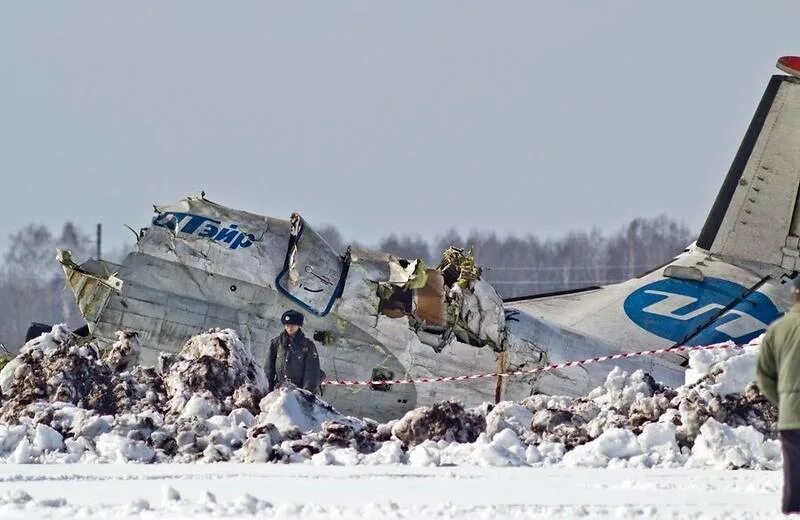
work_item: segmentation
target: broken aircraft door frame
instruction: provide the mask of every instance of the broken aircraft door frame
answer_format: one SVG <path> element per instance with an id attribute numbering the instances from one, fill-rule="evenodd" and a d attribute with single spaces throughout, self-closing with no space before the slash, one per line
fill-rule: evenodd
<path id="1" fill-rule="evenodd" d="M 278 291 L 298 305 L 317 316 L 324 317 L 330 312 L 336 300 L 342 293 L 349 266 L 350 258 L 349 254 L 345 255 L 344 259 L 332 250 L 320 235 L 307 227 L 302 217 L 297 213 L 293 213 L 290 219 L 290 237 L 283 268 L 276 278 L 275 283 Z"/>

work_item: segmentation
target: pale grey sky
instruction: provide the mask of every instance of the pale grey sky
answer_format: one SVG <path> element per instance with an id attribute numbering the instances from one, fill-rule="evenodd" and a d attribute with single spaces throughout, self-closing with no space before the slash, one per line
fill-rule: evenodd
<path id="1" fill-rule="evenodd" d="M 148 225 L 154 203 L 169 203 L 204 189 L 211 200 L 283 219 L 297 209 L 313 224 L 334 223 L 347 238 L 371 244 L 392 231 L 432 237 L 452 227 L 548 236 L 595 226 L 611 231 L 632 217 L 669 214 L 699 231 L 779 55 L 799 53 L 796 1 L 772 1 L 506 1 L 148 2 L 37 2 L 0 0 L 0 248 L 9 233 L 31 221 L 57 226 L 69 219 L 89 230 L 101 220 L 109 247 L 129 238 L 123 223 L 136 228 Z"/>

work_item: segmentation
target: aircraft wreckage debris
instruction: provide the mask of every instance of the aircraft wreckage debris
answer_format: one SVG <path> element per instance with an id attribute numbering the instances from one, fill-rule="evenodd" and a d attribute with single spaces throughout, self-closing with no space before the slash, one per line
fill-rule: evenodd
<path id="1" fill-rule="evenodd" d="M 775 430 L 777 411 L 750 383 L 758 343 L 739 349 L 691 351 L 686 385 L 676 389 L 662 386 L 641 370 L 629 374 L 615 367 L 602 385 L 581 398 L 536 394 L 517 403 L 507 401 L 467 408 L 457 402 L 445 401 L 411 410 L 398 419 L 382 423 L 343 415 L 317 396 L 287 385 L 265 395 L 263 371 L 234 331 L 214 329 L 189 339 L 177 355 L 162 355 L 156 369 L 134 366 L 128 362 L 139 347 L 135 333 L 122 332 L 111 349 L 101 352 L 93 343 L 83 343 L 61 325 L 22 346 L 21 353 L 0 372 L 0 461 L 19 463 L 36 462 L 305 462 L 320 464 L 375 464 L 602 465 L 614 458 L 621 465 L 652 467 L 701 466 L 775 469 L 781 460 Z"/>
<path id="2" fill-rule="evenodd" d="M 352 246 L 343 251 L 336 250 L 296 212 L 287 220 L 237 210 L 208 200 L 204 193 L 164 206 L 154 206 L 155 218 L 138 232 L 136 247 L 119 265 L 98 259 L 76 264 L 64 250 L 58 256 L 86 323 L 86 336 L 101 344 L 114 344 L 116 330 L 140 330 L 141 362 L 154 364 L 162 352 L 178 352 L 192 334 L 221 325 L 239 331 L 241 340 L 263 364 L 266 345 L 282 326 L 275 318 L 288 308 L 305 312 L 307 330 L 329 348 L 319 349 L 320 364 L 330 375 L 326 398 L 341 411 L 388 420 L 421 405 L 434 406 L 442 396 L 429 385 L 400 384 L 473 380 L 473 384 L 448 387 L 448 394 L 474 407 L 487 399 L 519 401 L 534 393 L 581 396 L 607 381 L 609 365 L 597 361 L 613 361 L 630 373 L 640 369 L 673 388 L 684 383 L 685 360 L 672 345 L 708 345 L 729 341 L 744 343 L 756 338 L 792 304 L 784 285 L 800 268 L 796 222 L 799 167 L 800 59 L 788 55 L 779 59 L 779 68 L 790 75 L 772 75 L 737 154 L 697 240 L 664 265 L 622 282 L 503 299 L 483 275 L 471 250 L 450 247 L 434 269 L 422 261 Z M 106 371 L 86 403 L 111 408 L 117 404 L 104 402 Z M 519 266 L 525 269 L 574 269 L 574 259 L 560 255 L 553 266 Z M 241 398 L 255 404 L 257 384 L 238 391 Z M 645 352 L 653 355 L 624 355 L 644 345 L 661 349 Z M 356 392 L 347 384 L 372 384 L 371 391 Z M 67 384 L 60 393 L 70 397 L 81 385 Z M 555 370 L 581 365 L 581 371 L 559 373 Z M 448 373 L 477 375 L 438 378 L 434 375 Z M 91 374 L 86 362 L 76 359 L 75 364 Z M 41 385 L 30 390 L 29 399 L 41 393 Z M 220 367 L 208 365 L 204 370 L 214 375 Z M 580 267 L 595 270 L 602 267 L 591 262 Z"/>

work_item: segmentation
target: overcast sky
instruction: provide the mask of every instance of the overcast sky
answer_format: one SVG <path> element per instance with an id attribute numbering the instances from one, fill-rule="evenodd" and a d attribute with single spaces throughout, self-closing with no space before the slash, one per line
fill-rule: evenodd
<path id="1" fill-rule="evenodd" d="M 123 223 L 136 228 L 149 224 L 153 203 L 169 203 L 203 190 L 216 202 L 280 218 L 299 210 L 311 224 L 335 224 L 346 238 L 370 244 L 391 232 L 419 234 L 427 238 L 451 228 L 556 236 L 567 230 L 597 227 L 611 231 L 635 216 L 666 214 L 700 230 L 779 55 L 800 53 L 796 1 L 660 1 L 426 1 L 224 2 L 37 2 L 0 0 L 0 247 L 7 245 L 7 234 L 32 221 L 58 227 L 68 219 L 89 230 L 102 221 L 109 247 L 129 239 Z"/>

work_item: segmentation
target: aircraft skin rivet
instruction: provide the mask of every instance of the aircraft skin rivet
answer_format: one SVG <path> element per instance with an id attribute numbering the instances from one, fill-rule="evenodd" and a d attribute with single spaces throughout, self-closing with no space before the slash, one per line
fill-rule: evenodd
<path id="1" fill-rule="evenodd" d="M 232 292 L 236 292 L 237 288 L 236 285 L 231 285 L 230 287 L 230 291 Z"/>

